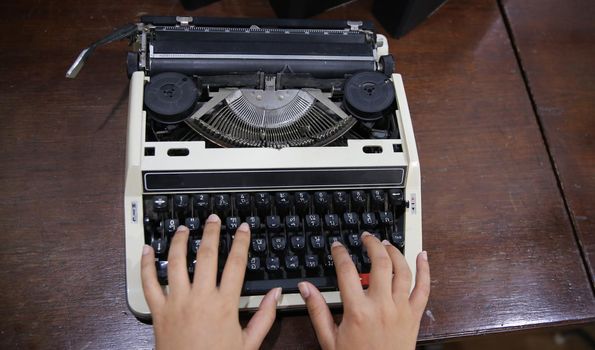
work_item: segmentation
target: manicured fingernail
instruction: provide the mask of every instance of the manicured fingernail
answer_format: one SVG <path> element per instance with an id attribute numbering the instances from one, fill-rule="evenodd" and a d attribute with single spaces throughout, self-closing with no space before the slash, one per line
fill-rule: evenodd
<path id="1" fill-rule="evenodd" d="M 361 236 L 362 240 L 365 236 L 371 236 L 371 234 L 369 232 L 365 231 L 361 234 Z"/>
<path id="2" fill-rule="evenodd" d="M 239 231 L 247 231 L 245 232 L 249 231 L 249 225 L 245 222 L 241 224 L 238 228 Z"/>
<path id="3" fill-rule="evenodd" d="M 381 243 L 386 246 L 390 246 L 392 244 L 387 240 L 386 239 L 381 242 Z"/>
<path id="4" fill-rule="evenodd" d="M 298 283 L 298 288 L 302 297 L 304 300 L 308 298 L 310 296 L 310 292 L 308 286 L 305 282 L 302 282 Z"/>
<path id="5" fill-rule="evenodd" d="M 428 261 L 427 253 L 425 250 L 420 253 L 420 254 L 423 260 Z"/>
<path id="6" fill-rule="evenodd" d="M 146 255 L 149 254 L 151 249 L 150 246 L 146 245 L 144 245 L 143 248 L 142 255 Z"/>
<path id="7" fill-rule="evenodd" d="M 218 223 L 220 220 L 220 218 L 215 214 L 210 214 L 206 221 L 208 223 Z"/>
<path id="8" fill-rule="evenodd" d="M 282 292 L 282 288 L 281 287 L 277 287 L 277 289 L 276 287 L 273 293 L 274 299 L 278 302 Z"/>
<path id="9" fill-rule="evenodd" d="M 186 230 L 187 232 L 188 228 L 186 226 L 182 225 L 180 225 L 177 229 L 177 231 L 182 231 Z"/>
<path id="10" fill-rule="evenodd" d="M 338 241 L 334 241 L 331 245 L 331 247 L 335 247 L 342 246 L 342 243 Z"/>

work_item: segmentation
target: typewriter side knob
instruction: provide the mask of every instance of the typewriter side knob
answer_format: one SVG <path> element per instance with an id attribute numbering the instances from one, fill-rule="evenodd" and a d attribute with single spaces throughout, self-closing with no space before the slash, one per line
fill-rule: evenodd
<path id="1" fill-rule="evenodd" d="M 198 97 L 198 88 L 190 77 L 180 73 L 172 72 L 167 72 L 152 76 L 150 82 L 145 86 L 144 95 L 145 106 L 151 111 L 151 118 L 165 124 L 171 124 L 180 122 L 187 118 L 194 107 Z"/>
<path id="2" fill-rule="evenodd" d="M 345 82 L 344 91 L 344 107 L 347 111 L 358 119 L 364 122 L 371 122 L 381 119 L 384 115 L 393 105 L 395 98 L 395 94 L 393 86 L 390 80 L 385 74 L 378 72 L 361 72 L 355 74 Z"/>

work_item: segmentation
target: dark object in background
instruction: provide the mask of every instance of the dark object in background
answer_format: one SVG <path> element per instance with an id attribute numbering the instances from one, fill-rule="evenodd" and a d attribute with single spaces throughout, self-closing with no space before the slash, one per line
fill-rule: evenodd
<path id="1" fill-rule="evenodd" d="M 388 33 L 394 37 L 401 37 L 436 11 L 447 0 L 374 0 L 372 12 Z M 269 0 L 272 7 L 279 18 L 304 18 L 313 16 L 331 8 L 353 0 Z M 207 5 L 218 0 L 180 0 L 186 10 L 193 10 L 199 7 Z"/>
<path id="2" fill-rule="evenodd" d="M 373 13 L 388 33 L 394 37 L 400 37 L 404 35 L 428 17 L 447 0 L 375 0 L 373 4 Z M 303 18 L 315 15 L 328 9 L 350 1 L 351 0 L 268 0 L 279 18 Z"/>
<path id="3" fill-rule="evenodd" d="M 218 1 L 219 0 L 181 0 L 182 6 L 187 10 L 194 10 L 200 7 L 205 6 L 214 2 Z"/>
<path id="4" fill-rule="evenodd" d="M 399 38 L 404 35 L 427 18 L 437 10 L 447 0 L 374 0 L 372 12 L 385 29 L 391 36 Z"/>
<path id="5" fill-rule="evenodd" d="M 269 0 L 270 5 L 272 6 L 277 16 L 281 18 L 303 18 L 310 17 L 325 11 L 333 7 L 343 4 L 353 0 Z"/>

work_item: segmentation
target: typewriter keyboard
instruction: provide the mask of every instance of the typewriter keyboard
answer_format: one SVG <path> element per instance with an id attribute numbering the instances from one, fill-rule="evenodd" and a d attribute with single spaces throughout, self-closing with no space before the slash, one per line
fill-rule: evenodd
<path id="1" fill-rule="evenodd" d="M 247 222 L 251 229 L 251 243 L 242 295 L 262 295 L 272 288 L 280 286 L 287 292 L 297 292 L 297 282 L 307 279 L 321 290 L 338 290 L 330 247 L 334 241 L 340 241 L 349 251 L 352 259 L 362 277 L 362 284 L 366 287 L 367 275 L 370 269 L 370 261 L 360 239 L 361 233 L 367 230 L 381 240 L 386 239 L 400 250 L 404 250 L 404 217 L 405 205 L 403 189 L 373 189 L 369 190 L 334 191 L 193 193 L 189 194 L 144 195 L 144 223 L 145 241 L 155 249 L 158 278 L 161 284 L 167 284 L 167 259 L 169 244 L 178 226 L 185 225 L 190 231 L 188 250 L 188 271 L 191 279 L 193 275 L 196 254 L 201 242 L 203 226 L 208 214 L 217 213 L 222 221 L 219 258 L 219 278 L 236 230 L 242 222 Z"/>

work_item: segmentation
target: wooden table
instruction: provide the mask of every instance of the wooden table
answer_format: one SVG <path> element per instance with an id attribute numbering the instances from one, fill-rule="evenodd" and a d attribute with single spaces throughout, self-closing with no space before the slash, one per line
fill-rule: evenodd
<path id="1" fill-rule="evenodd" d="M 390 47 L 405 82 L 422 164 L 424 231 L 424 248 L 428 250 L 432 271 L 432 295 L 420 329 L 420 340 L 435 340 L 516 329 L 585 322 L 595 319 L 595 300 L 582 254 L 593 267 L 593 162 L 593 45 L 593 5 L 587 3 L 557 13 L 554 0 L 548 7 L 517 1 L 503 1 L 504 17 L 496 1 L 450 0 L 441 10 L 401 40 L 391 40 Z M 5 2 L 0 5 L 0 50 L 1 182 L 0 226 L 2 233 L 0 278 L 3 294 L 0 303 L 0 348 L 44 349 L 69 348 L 102 349 L 151 348 L 152 328 L 136 320 L 127 309 L 124 283 L 123 190 L 128 80 L 124 70 L 126 43 L 121 42 L 99 49 L 76 80 L 65 80 L 64 73 L 81 49 L 120 25 L 136 20 L 142 14 L 174 15 L 185 14 L 177 0 L 137 4 L 131 1 L 108 2 L 67 0 L 59 2 Z M 266 340 L 264 348 L 312 348 L 318 344 L 305 314 L 281 314 Z M 266 0 L 245 3 L 225 0 L 190 13 L 211 16 L 274 17 Z M 370 18 L 371 1 L 358 1 L 318 16 L 322 18 Z M 555 23 L 566 29 L 558 31 L 547 24 Z M 581 21 L 571 20 L 578 11 Z M 562 13 L 568 20 L 554 18 Z"/>

